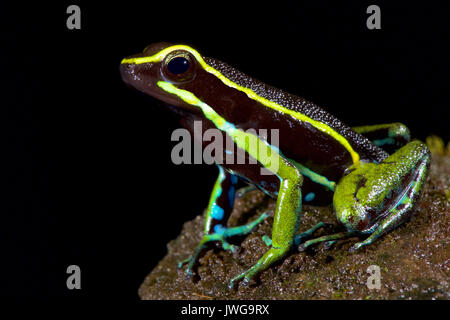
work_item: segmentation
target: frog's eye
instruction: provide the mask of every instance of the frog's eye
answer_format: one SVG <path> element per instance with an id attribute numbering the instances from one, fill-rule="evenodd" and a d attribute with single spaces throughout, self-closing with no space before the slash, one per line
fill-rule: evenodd
<path id="1" fill-rule="evenodd" d="M 167 67 L 168 71 L 176 75 L 182 74 L 189 70 L 190 64 L 189 60 L 184 57 L 176 57 L 174 58 L 173 58 L 168 62 Z"/>
<path id="2" fill-rule="evenodd" d="M 190 80 L 194 77 L 194 67 L 195 61 L 191 54 L 187 52 L 183 51 L 176 51 L 178 52 L 173 52 L 166 57 L 163 64 L 162 72 L 164 77 L 168 80 L 175 82 L 182 82 Z"/>

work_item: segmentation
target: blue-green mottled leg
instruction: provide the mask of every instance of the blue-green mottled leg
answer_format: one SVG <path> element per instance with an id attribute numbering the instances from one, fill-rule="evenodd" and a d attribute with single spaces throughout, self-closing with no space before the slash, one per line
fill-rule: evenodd
<path id="1" fill-rule="evenodd" d="M 372 243 L 380 237 L 408 220 L 412 214 L 414 205 L 419 199 L 424 187 L 430 160 L 429 152 L 425 154 L 420 160 L 419 164 L 416 168 L 414 177 L 407 187 L 404 194 L 396 206 L 392 208 L 384 219 L 376 226 L 371 228 L 372 233 L 368 238 L 363 241 L 357 243 L 349 249 L 352 253 L 362 247 Z M 416 140 L 417 148 L 413 144 L 411 151 L 414 152 L 426 148 L 424 144 L 419 144 Z"/>
<path id="2" fill-rule="evenodd" d="M 229 228 L 225 227 L 226 222 L 231 212 L 233 206 L 235 194 L 235 186 L 237 182 L 237 177 L 225 171 L 219 165 L 219 174 L 212 192 L 207 211 L 204 232 L 204 236 L 192 255 L 186 259 L 178 263 L 178 267 L 180 268 L 187 263 L 186 274 L 192 276 L 192 270 L 196 261 L 202 250 L 206 248 L 209 243 L 216 241 L 220 242 L 224 250 L 235 252 L 236 248 L 225 240 L 229 237 L 247 234 L 258 224 L 264 220 L 269 215 L 265 213 L 261 215 L 253 221 L 245 225 Z"/>
<path id="3" fill-rule="evenodd" d="M 206 214 L 204 233 L 204 236 L 192 255 L 186 259 L 178 263 L 178 267 L 181 268 L 184 264 L 188 264 L 186 271 L 188 275 L 192 275 L 192 269 L 199 255 L 209 242 L 216 241 L 220 241 L 224 250 L 234 250 L 234 247 L 225 240 L 226 237 L 223 231 L 224 227 L 233 207 L 235 195 L 235 186 L 238 180 L 237 176 L 233 175 L 226 171 L 219 165 L 219 174 L 212 191 Z"/>
<path id="4" fill-rule="evenodd" d="M 306 231 L 300 234 L 295 236 L 294 241 L 294 245 L 297 246 L 302 243 L 306 241 L 305 240 L 310 238 L 313 234 L 317 230 L 326 226 L 325 223 L 321 222 L 319 222 L 314 226 Z"/>
<path id="5" fill-rule="evenodd" d="M 294 245 L 297 246 L 301 243 L 305 241 L 309 238 L 312 237 L 313 233 L 319 229 L 326 226 L 326 224 L 322 222 L 319 222 L 314 226 L 306 231 L 300 234 L 295 236 L 294 241 Z M 271 238 L 266 235 L 262 237 L 262 239 L 267 246 L 271 246 L 272 242 Z"/>
<path id="6" fill-rule="evenodd" d="M 299 171 L 292 165 L 286 162 L 280 162 L 280 167 L 278 174 L 282 177 L 286 177 L 281 181 L 274 220 L 272 235 L 272 246 L 251 268 L 235 277 L 228 283 L 231 289 L 237 281 L 243 279 L 244 284 L 248 284 L 252 277 L 264 270 L 281 258 L 285 256 L 292 246 L 297 229 L 301 210 L 301 186 L 303 179 Z"/>
<path id="7" fill-rule="evenodd" d="M 352 246 L 349 250 L 350 252 L 354 252 L 364 246 L 371 244 L 380 237 L 405 221 L 402 217 L 409 209 L 399 211 L 394 209 L 386 219 L 384 219 L 371 235 L 363 241 L 358 242 Z"/>
<path id="8" fill-rule="evenodd" d="M 187 275 L 192 275 L 192 269 L 198 257 L 202 250 L 206 248 L 208 242 L 217 241 L 221 243 L 223 249 L 229 251 L 236 252 L 236 247 L 230 244 L 226 240 L 226 238 L 239 235 L 244 235 L 250 232 L 269 215 L 267 213 L 263 213 L 256 219 L 252 221 L 245 225 L 228 228 L 222 227 L 216 228 L 214 233 L 205 235 L 197 247 L 192 255 L 186 259 L 178 263 L 178 268 L 181 268 L 185 263 L 189 263 L 186 270 Z"/>
<path id="9" fill-rule="evenodd" d="M 234 236 L 239 235 L 244 235 L 250 233 L 253 229 L 255 227 L 260 223 L 266 218 L 270 215 L 266 213 L 262 213 L 258 218 L 251 222 L 245 225 L 227 228 L 223 228 L 219 230 L 216 231 L 216 234 L 220 234 L 225 238 Z"/>
<path id="10" fill-rule="evenodd" d="M 226 241 L 224 237 L 218 234 L 211 234 L 209 235 L 205 235 L 199 244 L 196 248 L 193 254 L 186 259 L 178 263 L 178 268 L 181 268 L 184 264 L 188 264 L 185 272 L 187 276 L 191 276 L 193 271 L 192 270 L 196 261 L 197 261 L 198 257 L 203 250 L 207 247 L 207 243 L 214 241 L 220 241 L 222 245 L 223 249 L 232 251 L 233 253 L 236 249 Z"/>
<path id="11" fill-rule="evenodd" d="M 362 126 L 352 127 L 352 131 L 353 130 L 369 139 L 376 145 L 380 147 L 391 147 L 392 150 L 395 150 L 403 146 L 409 142 L 411 138 L 409 129 L 405 125 L 401 123 L 391 123 L 389 124 L 382 124 Z"/>
<path id="12" fill-rule="evenodd" d="M 410 202 L 408 205 L 404 207 L 399 210 L 393 209 L 388 216 L 382 221 L 371 235 L 363 241 L 355 243 L 349 250 L 350 252 L 354 252 L 364 246 L 371 244 L 380 237 L 396 227 L 402 224 L 410 215 L 412 206 Z"/>
<path id="13" fill-rule="evenodd" d="M 355 233 L 351 232 L 342 232 L 330 235 L 326 235 L 321 237 L 306 241 L 305 243 L 299 245 L 298 250 L 302 252 L 303 251 L 307 249 L 309 247 L 318 243 L 323 242 L 334 241 L 342 239 L 348 238 L 355 235 Z"/>

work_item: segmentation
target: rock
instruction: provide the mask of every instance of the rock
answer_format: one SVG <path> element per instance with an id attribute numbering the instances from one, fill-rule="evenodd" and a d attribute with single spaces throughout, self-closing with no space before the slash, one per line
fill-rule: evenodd
<path id="1" fill-rule="evenodd" d="M 246 287 L 240 285 L 231 290 L 226 287 L 231 278 L 251 267 L 268 248 L 262 239 L 264 235 L 270 236 L 275 202 L 258 191 L 254 191 L 237 200 L 229 225 L 233 226 L 246 223 L 265 211 L 272 214 L 247 236 L 229 240 L 234 244 L 240 245 L 240 249 L 234 254 L 213 246 L 205 251 L 194 270 L 195 277 L 187 280 L 183 269 L 177 270 L 177 262 L 189 256 L 202 238 L 204 214 L 185 224 L 180 235 L 168 244 L 168 253 L 145 279 L 139 290 L 141 299 L 449 299 L 450 251 L 449 245 L 450 197 L 450 156 L 433 154 L 432 164 L 423 196 L 411 220 L 370 245 L 352 254 L 348 250 L 357 238 L 343 240 L 327 250 L 321 245 L 301 253 L 295 250 L 279 263 L 261 273 L 255 282 Z M 320 221 L 333 224 L 333 227 L 317 231 L 315 236 L 320 236 L 340 229 L 330 207 L 304 206 L 299 234 Z M 366 285 L 368 277 L 367 268 L 372 265 L 379 265 L 381 273 L 381 288 L 370 290 Z"/>

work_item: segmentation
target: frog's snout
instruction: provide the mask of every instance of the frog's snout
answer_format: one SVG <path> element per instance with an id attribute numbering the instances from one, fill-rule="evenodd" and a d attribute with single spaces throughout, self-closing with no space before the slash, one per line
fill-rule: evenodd
<path id="1" fill-rule="evenodd" d="M 119 67 L 122 80 L 128 85 L 135 86 L 137 81 L 140 81 L 141 79 L 138 68 L 139 66 L 134 63 L 126 62 L 126 60 L 132 58 L 130 57 L 123 59 Z"/>
<path id="2" fill-rule="evenodd" d="M 122 79 L 127 85 L 131 85 L 130 81 L 131 79 L 131 75 L 134 74 L 134 66 L 133 68 L 132 64 L 126 63 L 121 63 L 120 66 L 120 74 Z"/>
<path id="3" fill-rule="evenodd" d="M 161 74 L 158 62 L 151 62 L 147 61 L 143 63 L 141 62 L 136 63 L 136 59 L 145 58 L 146 54 L 139 54 L 124 58 L 121 62 L 119 68 L 120 74 L 123 81 L 126 85 L 156 99 L 175 106 L 186 106 L 184 103 L 179 101 L 178 97 L 174 97 L 161 89 L 157 84 L 161 78 Z"/>

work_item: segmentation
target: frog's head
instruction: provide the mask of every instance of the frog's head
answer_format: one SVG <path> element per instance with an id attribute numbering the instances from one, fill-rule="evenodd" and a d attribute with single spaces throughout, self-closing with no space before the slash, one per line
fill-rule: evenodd
<path id="1" fill-rule="evenodd" d="M 188 85 L 195 85 L 194 80 L 198 72 L 202 67 L 200 64 L 204 61 L 201 55 L 195 50 L 187 46 L 181 45 L 174 45 L 167 43 L 155 43 L 145 48 L 143 52 L 123 59 L 120 66 L 120 71 L 123 81 L 127 84 L 142 92 L 166 103 L 174 106 L 193 111 L 196 109 L 189 103 L 177 96 L 169 92 L 168 86 L 173 85 L 178 87 L 182 87 Z"/>

